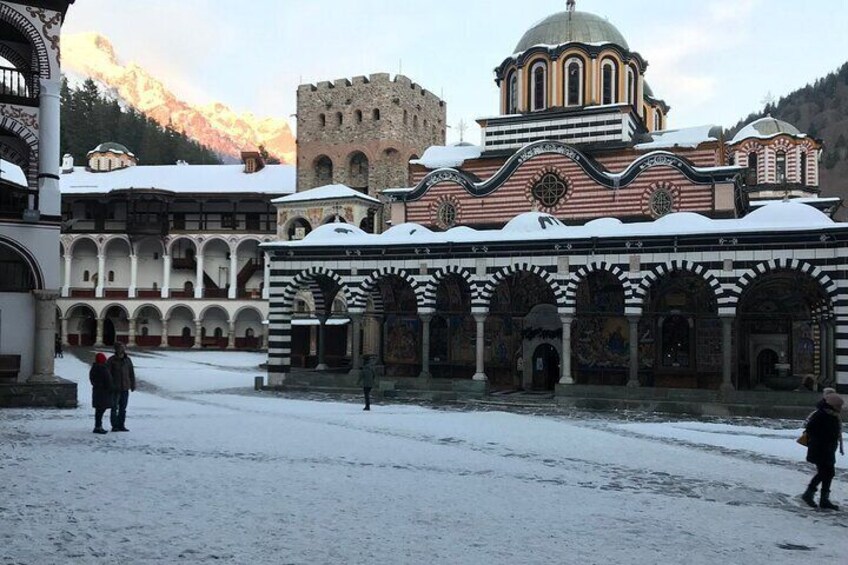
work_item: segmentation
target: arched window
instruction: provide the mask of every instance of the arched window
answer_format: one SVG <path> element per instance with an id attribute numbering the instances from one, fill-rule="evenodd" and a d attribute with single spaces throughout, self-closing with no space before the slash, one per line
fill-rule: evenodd
<path id="1" fill-rule="evenodd" d="M 90 278 L 90 272 L 87 270 L 85 270 L 83 274 L 83 282 L 89 282 Z"/>
<path id="2" fill-rule="evenodd" d="M 115 275 L 114 271 L 109 271 L 108 274 L 108 282 L 114 282 L 115 278 Z"/>
<path id="3" fill-rule="evenodd" d="M 188 338 L 191 337 L 191 330 L 188 326 L 184 326 L 181 332 L 181 336 L 184 338 Z"/>
<path id="4" fill-rule="evenodd" d="M 658 108 L 654 112 L 654 131 L 661 131 L 662 129 L 662 115 Z"/>
<path id="5" fill-rule="evenodd" d="M 418 128 L 418 117 L 417 115 L 413 117 L 413 129 L 417 130 Z"/>
<path id="6" fill-rule="evenodd" d="M 408 111 L 405 109 L 404 108 L 403 115 L 403 124 L 406 125 L 408 124 Z"/>
<path id="7" fill-rule="evenodd" d="M 506 114 L 514 114 L 518 112 L 518 81 L 517 72 L 513 71 L 508 74 L 506 85 Z"/>
<path id="8" fill-rule="evenodd" d="M 631 105 L 635 105 L 637 96 L 636 95 L 636 76 L 634 72 L 632 67 L 628 66 L 627 69 L 627 97 L 628 95 L 627 103 Z"/>
<path id="9" fill-rule="evenodd" d="M 541 61 L 534 64 L 531 70 L 531 111 L 538 111 L 546 109 L 547 80 L 546 73 L 547 70 L 546 63 Z"/>
<path id="10" fill-rule="evenodd" d="M 322 127 L 322 128 L 326 126 L 326 115 L 322 113 L 318 115 L 319 126 Z"/>
<path id="11" fill-rule="evenodd" d="M 372 112 L 372 118 L 374 121 L 378 121 L 381 119 L 380 110 L 378 109 L 374 109 Z"/>
<path id="12" fill-rule="evenodd" d="M 569 60 L 566 64 L 565 80 L 566 106 L 579 106 L 583 104 L 583 63 L 581 59 L 574 58 Z"/>
<path id="13" fill-rule="evenodd" d="M 616 64 L 611 60 L 607 59 L 602 62 L 602 99 L 601 103 L 605 105 L 609 104 L 613 104 L 617 102 L 617 73 Z"/>
<path id="14" fill-rule="evenodd" d="M 337 126 L 341 126 L 343 123 L 343 115 L 341 112 L 337 112 L 336 115 L 336 124 Z"/>
<path id="15" fill-rule="evenodd" d="M 184 284 L 184 292 L 187 293 L 193 293 L 194 289 L 194 285 L 192 281 L 186 281 Z"/>
<path id="16" fill-rule="evenodd" d="M 23 255 L 13 248 L 6 245 L 0 244 L 0 292 L 14 292 L 27 293 L 37 288 L 36 278 L 32 269 Z M 13 321 L 11 316 L 7 319 L 10 326 Z"/>
<path id="17" fill-rule="evenodd" d="M 355 113 L 355 119 L 357 123 L 362 123 L 363 119 L 363 115 L 361 111 L 362 110 L 356 110 Z"/>
<path id="18" fill-rule="evenodd" d="M 359 189 L 367 189 L 369 182 L 369 161 L 366 155 L 361 152 L 356 152 L 351 157 L 349 165 L 348 185 L 352 188 Z"/>
<path id="19" fill-rule="evenodd" d="M 748 163 L 747 184 L 752 185 L 758 184 L 758 156 L 756 152 L 751 152 L 748 156 Z"/>
<path id="20" fill-rule="evenodd" d="M 222 338 L 223 336 L 223 329 L 220 327 L 216 327 L 214 331 L 214 337 L 218 339 Z"/>
<path id="21" fill-rule="evenodd" d="M 253 328 L 248 327 L 245 331 L 245 337 L 248 338 L 253 338 L 255 334 Z"/>
<path id="22" fill-rule="evenodd" d="M 331 184 L 333 180 L 333 164 L 330 158 L 326 156 L 320 156 L 315 163 L 315 175 L 318 186 Z"/>
<path id="23" fill-rule="evenodd" d="M 784 184 L 786 181 L 786 155 L 785 151 L 778 151 L 776 154 L 776 179 L 775 179 L 778 184 Z"/>
<path id="24" fill-rule="evenodd" d="M 807 153 L 802 151 L 800 158 L 800 183 L 805 186 L 807 185 Z"/>

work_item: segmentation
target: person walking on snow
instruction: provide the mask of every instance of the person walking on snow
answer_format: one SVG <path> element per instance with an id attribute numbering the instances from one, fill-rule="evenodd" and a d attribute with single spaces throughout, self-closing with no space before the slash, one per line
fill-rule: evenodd
<path id="1" fill-rule="evenodd" d="M 92 405 L 95 410 L 95 426 L 92 433 L 101 434 L 106 434 L 107 432 L 102 426 L 102 419 L 105 411 L 112 406 L 111 381 L 111 376 L 109 370 L 106 365 L 107 359 L 105 354 L 101 353 L 97 353 L 95 357 L 95 361 L 90 370 L 89 377 L 92 388 Z"/>
<path id="2" fill-rule="evenodd" d="M 841 455 L 845 455 L 844 450 L 842 428 L 842 424 L 841 413 L 840 415 L 840 421 L 839 444 L 839 451 Z M 827 395 L 831 394 L 836 393 L 836 389 L 829 387 L 825 387 L 822 392 L 822 398 L 824 399 Z M 811 413 L 807 420 L 816 412 Z"/>
<path id="3" fill-rule="evenodd" d="M 819 505 L 821 509 L 838 510 L 837 506 L 830 502 L 831 484 L 835 474 L 835 453 L 837 449 L 841 427 L 840 413 L 844 402 L 841 396 L 835 393 L 830 393 L 817 403 L 816 410 L 809 418 L 806 424 L 806 432 L 808 437 L 806 461 L 816 465 L 817 472 L 802 495 L 802 499 L 811 507 L 816 507 L 814 496 L 819 485 L 822 487 Z"/>
<path id="4" fill-rule="evenodd" d="M 134 391 L 136 384 L 133 363 L 126 353 L 124 344 L 116 342 L 114 348 L 115 354 L 109 358 L 107 364 L 111 377 L 112 400 L 110 416 L 112 431 L 126 432 L 130 431 L 125 427 L 126 411 L 130 391 Z"/>
<path id="5" fill-rule="evenodd" d="M 365 404 L 364 411 L 370 411 L 370 393 L 373 387 L 376 378 L 375 359 L 372 355 L 366 360 L 366 364 L 361 371 L 358 382 L 362 384 L 364 393 Z"/>

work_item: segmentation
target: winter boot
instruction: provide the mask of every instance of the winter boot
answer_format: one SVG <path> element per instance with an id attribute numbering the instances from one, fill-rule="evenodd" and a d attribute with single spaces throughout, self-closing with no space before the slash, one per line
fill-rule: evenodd
<path id="1" fill-rule="evenodd" d="M 822 491 L 819 505 L 822 509 L 838 511 L 839 507 L 831 502 L 829 499 L 829 492 L 825 491 Z"/>
<path id="2" fill-rule="evenodd" d="M 95 429 L 94 427 L 93 433 L 98 434 L 104 434 L 108 433 L 107 430 L 106 430 L 101 427 L 96 427 Z"/>
<path id="3" fill-rule="evenodd" d="M 808 486 L 805 492 L 801 495 L 801 499 L 812 508 L 817 508 L 818 506 L 816 503 L 814 498 L 817 488 L 812 486 Z"/>

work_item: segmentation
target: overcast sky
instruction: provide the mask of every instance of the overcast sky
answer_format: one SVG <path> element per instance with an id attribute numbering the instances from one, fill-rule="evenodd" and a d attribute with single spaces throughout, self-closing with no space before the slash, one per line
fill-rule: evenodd
<path id="1" fill-rule="evenodd" d="M 69 9 L 64 32 L 96 31 L 110 38 L 121 60 L 139 62 L 189 103 L 220 101 L 240 111 L 286 118 L 295 112 L 295 92 L 298 84 L 378 72 L 401 72 L 447 100 L 449 125 L 497 113 L 498 107 L 492 69 L 510 55 L 523 33 L 539 19 L 565 8 L 566 0 L 430 0 L 426 2 L 385 0 L 141 0 L 79 0 Z M 729 126 L 761 106 L 769 93 L 777 98 L 836 69 L 848 59 L 848 0 L 578 0 L 578 9 L 607 17 L 622 33 L 631 47 L 650 62 L 646 76 L 656 95 L 672 105 L 669 128 L 711 124 Z M 458 128 L 448 129 L 448 140 L 458 140 Z M 476 128 L 465 135 L 472 141 L 479 139 Z"/>

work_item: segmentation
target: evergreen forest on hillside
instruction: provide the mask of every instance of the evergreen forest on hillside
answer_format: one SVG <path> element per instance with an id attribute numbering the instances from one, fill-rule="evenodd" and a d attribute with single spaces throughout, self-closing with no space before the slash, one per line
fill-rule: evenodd
<path id="1" fill-rule="evenodd" d="M 87 153 L 103 142 L 111 141 L 122 144 L 135 154 L 141 165 L 157 165 L 174 164 L 180 159 L 192 164 L 220 164 L 221 160 L 214 152 L 196 142 L 183 133 L 168 127 L 163 128 L 153 120 L 132 108 L 122 107 L 119 102 L 104 95 L 93 80 L 88 79 L 80 87 L 71 87 L 64 78 L 61 93 L 61 153 L 72 155 L 77 166 L 87 165 Z"/>
<path id="2" fill-rule="evenodd" d="M 827 196 L 842 196 L 848 203 L 848 62 L 834 72 L 782 98 L 775 103 L 767 104 L 761 112 L 750 115 L 735 126 L 728 133 L 728 140 L 747 123 L 770 114 L 773 117 L 787 122 L 798 127 L 800 131 L 823 141 L 824 145 L 820 166 L 822 195 Z"/>

